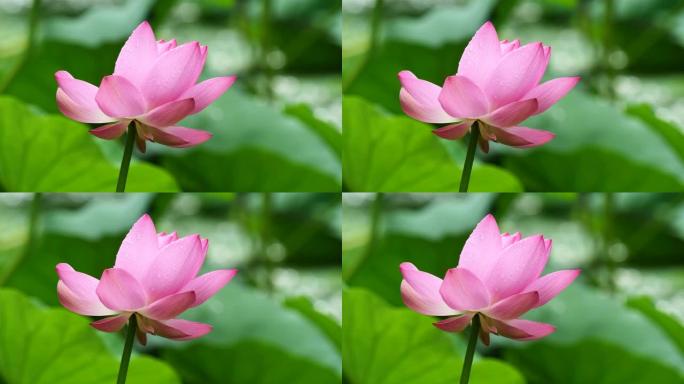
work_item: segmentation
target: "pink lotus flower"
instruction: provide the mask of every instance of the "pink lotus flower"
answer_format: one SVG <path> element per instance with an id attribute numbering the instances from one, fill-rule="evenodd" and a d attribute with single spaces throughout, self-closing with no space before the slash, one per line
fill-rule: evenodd
<path id="1" fill-rule="evenodd" d="M 446 316 L 446 319 L 433 323 L 437 328 L 449 332 L 459 332 L 469 325 L 474 316 L 480 316 L 480 339 L 489 346 L 489 333 L 520 340 L 532 340 L 547 336 L 556 329 L 551 325 L 518 318 L 529 310 L 542 306 L 561 292 L 579 275 L 580 270 L 562 270 L 539 277 L 547 262 L 552 242 L 539 234 L 522 239 L 520 234 L 501 234 L 493 215 L 487 215 L 477 226 L 466 242 L 460 256 L 458 266 L 447 271 L 444 280 L 417 269 L 412 263 L 402 263 L 400 267 L 403 277 L 401 292 L 405 305 L 418 313 L 434 316 Z"/>
<path id="2" fill-rule="evenodd" d="M 94 328 L 107 332 L 118 332 L 127 322 L 130 316 L 135 315 L 138 324 L 137 337 L 144 346 L 147 333 L 177 340 L 193 339 L 207 334 L 212 329 L 211 325 L 174 318 L 184 311 L 202 304 L 230 281 L 237 270 L 216 270 L 196 277 L 204 261 L 209 241 L 196 234 L 178 239 L 176 233 L 157 233 L 151 218 L 145 214 L 133 226 L 119 249 L 114 267 L 104 271 L 100 280 L 74 270 L 69 264 L 61 263 L 56 266 L 59 281 L 57 287 L 60 303 L 73 312 L 88 316 L 108 316 L 91 323 Z"/>
<path id="3" fill-rule="evenodd" d="M 137 133 L 137 144 L 140 151 L 145 152 L 145 139 L 174 147 L 189 147 L 205 142 L 211 137 L 211 133 L 174 125 L 187 116 L 201 111 L 225 92 L 235 82 L 235 76 L 212 78 L 196 84 L 206 61 L 208 48 L 195 41 L 178 46 L 175 40 L 157 40 L 149 24 L 145 21 L 136 28 L 122 48 L 115 65 L 114 74 L 103 77 L 99 88 L 87 82 L 76 79 L 66 71 L 58 71 L 55 75 L 58 86 L 56 97 L 60 112 L 81 123 L 108 123 L 90 131 L 95 136 L 109 140 L 120 137 L 134 120 Z"/>
<path id="4" fill-rule="evenodd" d="M 537 42 L 521 46 L 519 41 L 499 40 L 495 29 L 491 22 L 486 22 L 476 33 L 464 50 L 456 75 L 447 77 L 442 88 L 430 82 L 419 79 L 409 71 L 401 71 L 398 76 L 401 83 L 400 102 L 405 113 L 415 119 L 429 123 L 450 124 L 432 131 L 439 137 L 454 140 L 459 139 L 467 133 L 475 121 L 479 121 L 480 135 L 479 145 L 485 153 L 489 150 L 489 140 L 520 148 L 539 146 L 551 140 L 555 135 L 546 131 L 532 129 L 518 125 L 529 117 L 544 112 L 570 91 L 579 82 L 579 77 L 558 78 L 539 84 L 549 62 L 552 48 Z"/>

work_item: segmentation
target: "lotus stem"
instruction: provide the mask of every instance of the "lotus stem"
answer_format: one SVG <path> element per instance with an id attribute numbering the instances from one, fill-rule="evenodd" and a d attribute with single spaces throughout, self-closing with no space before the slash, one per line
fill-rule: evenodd
<path id="1" fill-rule="evenodd" d="M 126 338 L 123 352 L 120 364 L 117 382 L 117 384 L 125 384 L 126 380 L 129 363 L 133 345 L 137 328 L 137 324 L 136 315 L 134 314 L 130 316 L 129 324 L 127 330 Z"/>
<path id="2" fill-rule="evenodd" d="M 121 163 L 117 184 L 116 192 L 124 192 L 126 184 L 130 163 L 132 156 L 136 135 L 137 135 L 134 122 L 131 122 L 128 129 L 123 157 Z"/>
<path id="3" fill-rule="evenodd" d="M 478 122 L 477 121 L 473 123 L 472 129 L 470 135 L 466 157 L 462 172 L 460 183 L 459 192 L 468 192 L 469 181 L 475 154 L 477 147 L 477 143 L 479 139 L 480 133 Z"/>
<path id="4" fill-rule="evenodd" d="M 474 354 L 480 328 L 480 320 L 479 315 L 475 315 L 472 322 L 471 327 L 471 331 L 462 369 L 460 381 L 460 384 L 467 384 L 469 380 Z"/>

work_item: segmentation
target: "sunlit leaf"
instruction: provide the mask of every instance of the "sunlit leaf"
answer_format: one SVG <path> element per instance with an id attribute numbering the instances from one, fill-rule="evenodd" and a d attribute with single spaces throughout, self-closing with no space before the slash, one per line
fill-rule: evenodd
<path id="1" fill-rule="evenodd" d="M 102 384 L 110 384 L 116 380 L 119 362 L 117 357 L 111 355 L 97 336 L 96 331 L 89 326 L 87 319 L 62 309 L 40 309 L 29 298 L 14 290 L 2 289 L 0 293 L 0 378 L 3 383 L 12 384 L 79 384 L 83 383 Z M 128 382 L 136 384 L 160 384 L 181 383 L 175 373 L 167 364 L 149 357 L 133 357 L 128 375 Z"/>

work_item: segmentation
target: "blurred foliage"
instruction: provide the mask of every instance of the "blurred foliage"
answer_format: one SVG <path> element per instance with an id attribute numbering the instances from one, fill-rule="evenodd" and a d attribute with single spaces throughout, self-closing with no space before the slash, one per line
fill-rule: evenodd
<path id="1" fill-rule="evenodd" d="M 345 376 L 350 383 L 376 383 L 380 384 L 401 383 L 419 383 L 444 384 L 457 382 L 462 364 L 462 355 L 458 351 L 463 349 L 463 345 L 456 347 L 448 335 L 431 326 L 429 319 L 406 309 L 399 309 L 388 306 L 379 298 L 364 290 L 350 289 L 345 291 L 343 311 L 344 325 L 343 361 Z M 524 383 L 523 377 L 510 365 L 491 359 L 479 359 L 473 366 L 471 383 L 504 383 L 511 384 Z"/>
<path id="2" fill-rule="evenodd" d="M 159 39 L 200 40 L 210 51 L 203 78 L 237 74 L 237 84 L 207 110 L 179 124 L 213 132 L 214 138 L 207 143 L 193 149 L 181 150 L 152 145 L 146 155 L 139 155 L 142 164 L 131 170 L 130 177 L 140 180 L 140 185 L 130 180 L 131 190 L 160 192 L 178 189 L 201 191 L 339 191 L 341 187 L 341 167 L 338 150 L 341 140 L 340 93 L 338 87 L 341 69 L 340 1 L 242 0 L 132 0 L 80 2 L 54 0 L 33 9 L 30 0 L 19 4 L 0 2 L 0 32 L 9 36 L 0 46 L 0 92 L 8 106 L 0 108 L 5 126 L 32 138 L 49 135 L 48 127 L 37 124 L 30 130 L 17 127 L 21 120 L 4 109 L 23 111 L 28 108 L 36 113 L 57 114 L 54 73 L 65 69 L 76 77 L 98 85 L 102 77 L 111 73 L 120 48 L 133 29 L 143 20 L 150 20 Z M 122 143 L 102 141 L 88 134 L 89 126 L 49 115 L 54 136 L 63 131 L 84 147 L 93 148 L 93 156 L 105 155 L 107 161 L 99 166 L 117 169 L 122 151 Z M 74 173 L 67 185 L 17 183 L 0 179 L 0 188 L 9 191 L 113 191 L 115 183 L 110 183 L 94 168 Z M 53 138 L 38 143 L 13 139 L 4 141 L 18 153 L 2 151 L 7 157 L 0 160 L 0 167 L 11 167 L 21 153 L 32 151 L 43 153 L 55 152 Z M 81 153 L 50 155 L 57 164 L 70 156 L 81 158 Z M 37 170 L 18 169 L 23 178 L 41 177 Z M 29 23 L 34 13 L 36 22 Z"/>
<path id="3" fill-rule="evenodd" d="M 537 341 L 521 343 L 493 335 L 491 347 L 480 346 L 479 353 L 513 372 L 519 372 L 527 383 L 684 383 L 684 350 L 682 344 L 684 325 L 684 260 L 681 253 L 684 240 L 684 201 L 679 194 L 606 193 L 602 194 L 380 194 L 352 193 L 343 197 L 343 280 L 348 288 L 344 295 L 343 315 L 345 340 L 343 355 L 344 373 L 350 383 L 377 382 L 366 378 L 376 372 L 364 354 L 371 345 L 377 346 L 372 363 L 386 362 L 397 370 L 433 361 L 430 369 L 418 368 L 401 376 L 403 384 L 455 382 L 465 348 L 465 335 L 441 333 L 430 324 L 434 319 L 411 312 L 402 303 L 399 287 L 402 279 L 398 264 L 408 260 L 424 271 L 442 277 L 448 268 L 456 267 L 463 244 L 474 227 L 488 212 L 494 214 L 502 231 L 521 232 L 525 236 L 540 233 L 553 240 L 553 248 L 546 273 L 559 269 L 582 268 L 581 278 L 548 304 L 525 315 L 528 319 L 546 322 L 556 326 L 556 333 Z M 418 342 L 423 332 L 450 341 Z M 415 324 L 402 328 L 410 317 Z M 435 372 L 444 372 L 433 377 L 424 376 Z M 500 382 L 519 382 L 512 378 Z M 477 370 L 470 379 L 477 380 Z"/>
<path id="4" fill-rule="evenodd" d="M 182 236 L 197 232 L 211 241 L 203 272 L 222 268 L 236 268 L 240 271 L 233 281 L 203 305 L 186 312 L 182 317 L 212 324 L 214 330 L 205 337 L 187 342 L 176 342 L 152 336 L 131 365 L 130 381 L 156 383 L 278 383 L 282 382 L 327 384 L 340 383 L 341 365 L 340 208 L 339 194 L 277 194 L 98 194 L 3 194 L 0 198 L 0 223 L 9 227 L 0 234 L 0 367 L 0 381 L 8 383 L 112 383 L 123 343 L 122 334 L 104 334 L 89 328 L 87 319 L 63 309 L 57 300 L 55 264 L 66 261 L 79 271 L 99 277 L 104 269 L 113 265 L 117 249 L 133 222 L 146 211 L 151 214 L 159 231 L 177 231 Z"/>
<path id="5" fill-rule="evenodd" d="M 506 182 L 489 176 L 482 185 L 472 185 L 473 190 L 504 191 L 523 189 L 529 191 L 680 191 L 684 186 L 684 140 L 682 104 L 684 73 L 684 3 L 676 0 L 648 1 L 577 0 L 459 1 L 398 1 L 350 0 L 344 2 L 343 86 L 345 102 L 345 130 L 357 131 L 353 122 L 367 119 L 363 110 L 346 107 L 346 101 L 380 107 L 389 114 L 382 126 L 367 124 L 354 141 L 372 143 L 375 152 L 395 154 L 395 143 L 409 142 L 412 135 L 426 134 L 425 139 L 449 148 L 452 153 L 464 153 L 464 141 L 449 142 L 427 134 L 434 126 L 414 121 L 402 113 L 398 97 L 400 86 L 396 76 L 402 70 L 411 70 L 419 77 L 441 85 L 446 77 L 455 73 L 463 50 L 477 28 L 486 20 L 493 20 L 501 39 L 521 39 L 523 43 L 541 40 L 554 48 L 546 78 L 580 75 L 582 79 L 579 86 L 547 112 L 522 124 L 556 133 L 556 139 L 540 147 L 520 150 L 493 143 L 489 154 L 478 153 L 478 158 L 493 170 L 505 174 Z M 463 162 L 462 154 L 439 164 L 456 169 L 448 178 L 440 177 L 441 183 L 416 186 L 409 182 L 386 185 L 386 174 L 397 180 L 410 180 L 414 167 L 430 164 L 429 160 L 413 161 L 411 166 L 381 163 L 360 186 L 357 180 L 364 174 L 354 166 L 355 157 L 344 158 L 344 186 L 351 191 L 391 191 L 396 192 L 457 190 L 458 172 Z"/>

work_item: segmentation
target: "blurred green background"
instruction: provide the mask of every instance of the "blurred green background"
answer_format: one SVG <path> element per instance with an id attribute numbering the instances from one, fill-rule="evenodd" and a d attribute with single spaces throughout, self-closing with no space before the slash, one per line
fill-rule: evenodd
<path id="1" fill-rule="evenodd" d="M 175 342 L 151 335 L 147 347 L 137 346 L 127 382 L 145 384 L 199 383 L 333 384 L 341 381 L 341 290 L 340 269 L 341 247 L 341 211 L 339 194 L 125 194 L 0 194 L 0 382 L 8 384 L 79 383 L 109 384 L 115 381 L 123 344 L 123 334 L 107 334 L 90 328 L 87 318 L 70 312 L 60 306 L 57 297 L 55 264 L 67 261 L 77 270 L 99 277 L 104 269 L 112 266 L 119 245 L 132 224 L 145 212 L 150 213 L 159 231 L 177 231 L 182 237 L 197 232 L 211 241 L 203 272 L 223 268 L 238 268 L 238 274 L 228 285 L 203 305 L 186 312 L 180 317 L 211 324 L 215 329 L 206 336 L 190 342 Z"/>
<path id="2" fill-rule="evenodd" d="M 208 61 L 201 78 L 236 74 L 239 79 L 230 90 L 203 112 L 184 120 L 181 125 L 209 131 L 215 135 L 209 142 L 194 148 L 183 150 L 154 145 L 135 162 L 129 177 L 128 191 L 339 191 L 341 183 L 340 145 L 341 141 L 341 99 L 339 86 L 341 74 L 341 1 L 291 0 L 0 0 L 0 142 L 0 191 L 114 191 L 123 144 L 94 138 L 87 133 L 88 127 L 60 115 L 55 100 L 55 72 L 61 69 L 99 86 L 101 78 L 112 73 L 119 50 L 134 28 L 143 20 L 150 21 L 159 39 L 197 40 L 209 47 Z"/>
<path id="3" fill-rule="evenodd" d="M 493 213 L 502 232 L 520 232 L 526 236 L 540 233 L 553 240 L 553 249 L 545 273 L 561 269 L 582 268 L 579 279 L 549 303 L 524 315 L 528 319 L 546 322 L 557 327 L 556 333 L 538 341 L 518 342 L 493 335 L 491 347 L 479 346 L 470 383 L 582 384 L 586 383 L 675 384 L 684 382 L 684 197 L 680 194 L 483 194 L 382 194 L 348 193 L 343 196 L 343 369 L 345 382 L 352 384 L 444 384 L 457 382 L 466 346 L 466 335 L 445 333 L 433 327 L 434 318 L 414 313 L 403 305 L 400 294 L 400 262 L 410 261 L 422 270 L 443 278 L 447 269 L 455 267 L 464 242 L 475 226 L 488 213 Z"/>
<path id="4" fill-rule="evenodd" d="M 402 113 L 398 98 L 400 86 L 396 75 L 401 70 L 411 70 L 419 77 L 441 85 L 446 77 L 455 73 L 464 47 L 485 20 L 492 20 L 501 39 L 520 39 L 523 43 L 541 41 L 553 47 L 551 61 L 545 78 L 581 75 L 582 81 L 570 94 L 544 114 L 525 121 L 522 125 L 551 131 L 558 136 L 549 143 L 537 148 L 520 150 L 494 144 L 488 156 L 479 152 L 471 183 L 472 191 L 680 191 L 684 186 L 684 1 L 677 0 L 343 0 L 344 188 L 350 191 L 422 192 L 427 191 L 456 191 L 465 153 L 464 141 L 439 140 L 430 133 L 431 126 L 412 120 Z"/>

